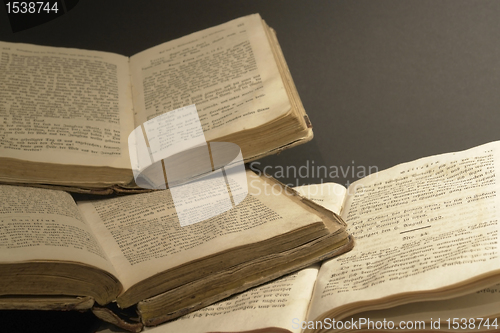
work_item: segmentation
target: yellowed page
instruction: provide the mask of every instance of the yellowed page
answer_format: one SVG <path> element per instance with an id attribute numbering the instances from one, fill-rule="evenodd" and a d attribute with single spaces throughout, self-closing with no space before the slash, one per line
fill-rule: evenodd
<path id="1" fill-rule="evenodd" d="M 130 62 L 134 99 L 135 121 L 138 126 L 157 115 L 188 105 L 195 104 L 207 140 L 259 126 L 283 115 L 290 110 L 290 104 L 259 15 L 255 14 L 241 18 L 156 46 L 131 57 Z"/>
<path id="2" fill-rule="evenodd" d="M 0 121 L 0 157 L 21 159 L 36 162 L 93 166 L 107 166 L 119 168 L 130 168 L 127 144 L 128 135 L 133 129 L 133 117 L 129 73 L 128 58 L 120 55 L 104 52 L 0 42 Z"/>
<path id="3" fill-rule="evenodd" d="M 187 262 L 241 245 L 265 240 L 319 221 L 318 217 L 296 204 L 286 195 L 274 195 L 271 191 L 271 187 L 248 170 L 247 175 L 249 194 L 238 206 L 213 218 L 194 224 L 180 227 L 169 190 L 90 202 L 81 202 L 79 206 L 111 260 L 125 289 L 148 277 Z M 207 188 L 207 193 L 213 189 Z"/>
<path id="4" fill-rule="evenodd" d="M 300 333 L 300 328 L 293 329 L 293 325 L 304 319 L 318 270 L 318 266 L 316 265 L 292 274 L 234 296 L 185 316 L 175 321 L 164 324 L 146 331 L 153 333 L 163 333 L 186 332 L 196 333 L 211 332 L 237 332 L 261 329 L 272 327 L 282 328 L 294 333 Z"/>
<path id="5" fill-rule="evenodd" d="M 61 191 L 23 187 L 0 185 L 0 263 L 16 263 L 34 260 L 60 260 L 84 263 L 104 270 L 114 274 L 114 270 L 111 266 L 105 253 L 87 224 L 82 218 L 77 206 L 69 194 Z"/>
<path id="6" fill-rule="evenodd" d="M 328 310 L 340 308 L 347 309 L 348 305 L 362 301 L 373 301 L 372 306 L 383 308 L 384 302 L 375 300 L 397 294 L 439 289 L 455 284 L 459 284 L 474 278 L 498 272 L 500 265 L 498 258 L 498 182 L 495 175 L 499 174 L 499 142 L 494 142 L 462 152 L 435 156 L 400 165 L 372 175 L 352 184 L 348 190 L 343 217 L 356 240 L 356 246 L 351 252 L 339 258 L 324 263 L 321 268 L 309 317 L 312 320 Z M 359 312 L 363 308 L 358 308 L 354 311 Z"/>
<path id="7" fill-rule="evenodd" d="M 418 325 L 428 330 L 454 331 L 461 330 L 479 332 L 477 331 L 494 332 L 500 325 L 497 318 L 496 323 L 493 318 L 500 317 L 500 284 L 467 295 L 447 300 L 421 302 L 408 304 L 389 309 L 374 311 L 367 311 L 353 317 L 354 321 L 360 322 L 360 318 L 370 319 L 373 322 L 387 320 L 391 320 L 400 331 L 403 326 L 409 331 Z"/>

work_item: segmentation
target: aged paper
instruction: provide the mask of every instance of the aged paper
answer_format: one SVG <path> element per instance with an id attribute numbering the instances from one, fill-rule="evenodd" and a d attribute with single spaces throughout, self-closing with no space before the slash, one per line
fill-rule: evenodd
<path id="1" fill-rule="evenodd" d="M 37 162 L 128 168 L 130 164 L 127 146 L 127 136 L 133 129 L 132 105 L 128 62 L 128 58 L 115 54 L 103 52 L 0 42 L 0 71 L 3 75 L 0 84 L 0 157 L 13 158 Z"/>
<path id="2" fill-rule="evenodd" d="M 71 196 L 67 193 L 60 191 L 22 187 L 2 185 L 0 189 L 0 262 L 11 263 L 33 260 L 61 260 L 82 263 L 97 267 L 114 274 L 114 270 L 110 264 L 109 260 L 89 227 L 82 218 L 78 209 Z"/>
<path id="3" fill-rule="evenodd" d="M 131 57 L 130 64 L 134 99 L 135 121 L 137 126 L 156 116 L 195 103 L 207 141 L 233 133 L 256 127 L 286 114 L 290 109 L 290 104 L 263 26 L 260 16 L 256 14 L 235 20 L 156 46 Z"/>
<path id="4" fill-rule="evenodd" d="M 235 295 L 225 300 L 192 313 L 172 322 L 167 323 L 146 331 L 153 333 L 172 333 L 182 331 L 195 333 L 212 332 L 232 332 L 262 329 L 269 327 L 284 328 L 294 333 L 299 333 L 300 329 L 291 329 L 293 322 L 302 321 L 305 316 L 318 270 L 317 264 L 315 265 L 258 287 L 249 290 L 243 293 Z"/>
<path id="5" fill-rule="evenodd" d="M 496 323 L 493 318 L 500 317 L 500 283 L 491 287 L 463 296 L 446 300 L 421 302 L 407 304 L 388 309 L 364 312 L 353 316 L 354 320 L 361 318 L 369 318 L 373 321 L 391 320 L 395 323 L 406 322 L 425 322 L 426 327 L 431 327 L 431 322 L 433 331 L 437 326 L 443 330 L 454 331 L 453 328 L 459 328 L 463 331 L 472 331 L 477 332 L 482 331 L 491 332 L 498 327 L 498 318 Z"/>
<path id="6" fill-rule="evenodd" d="M 248 170 L 249 194 L 239 205 L 222 214 L 199 223 L 183 227 L 179 225 L 174 206 L 168 190 L 133 196 L 122 197 L 92 202 L 81 202 L 79 206 L 116 269 L 120 280 L 126 289 L 150 276 L 181 264 L 242 245 L 269 239 L 290 231 L 299 229 L 320 220 L 317 216 L 298 205 L 285 195 L 271 195 L 268 185 Z"/>

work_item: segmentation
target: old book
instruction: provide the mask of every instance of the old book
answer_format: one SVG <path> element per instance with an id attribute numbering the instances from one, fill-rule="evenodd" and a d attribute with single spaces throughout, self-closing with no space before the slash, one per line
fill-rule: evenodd
<path id="1" fill-rule="evenodd" d="M 271 178 L 259 176 L 247 169 L 248 195 L 239 204 L 225 212 L 202 222 L 182 227 L 179 223 L 169 190 L 75 203 L 67 192 L 7 185 L 0 186 L 0 262 L 0 309 L 81 309 L 92 306 L 90 298 L 95 301 L 94 312 L 102 318 L 119 321 L 120 313 L 115 316 L 109 309 L 122 310 L 146 325 L 155 325 L 201 308 L 229 296 L 314 263 L 350 250 L 354 244 L 345 231 L 345 224 L 337 215 L 308 200 Z M 123 325 L 138 331 L 141 325 L 136 325 L 129 320 Z M 209 192 L 214 190 L 210 183 L 197 182 Z"/>
<path id="2" fill-rule="evenodd" d="M 0 179 L 2 183 L 50 185 L 59 185 L 62 189 L 96 193 L 108 193 L 110 188 L 134 188 L 127 139 L 134 129 L 157 116 L 187 105 L 195 104 L 206 142 L 233 142 L 241 148 L 244 161 L 248 162 L 310 140 L 312 136 L 311 125 L 301 102 L 273 30 L 267 26 L 257 13 L 156 46 L 130 57 L 104 52 L 0 42 Z"/>
<path id="3" fill-rule="evenodd" d="M 367 330 L 404 331 L 498 331 L 500 324 L 500 262 L 498 257 L 499 205 L 500 142 L 494 142 L 461 152 L 434 156 L 399 165 L 371 175 L 351 184 L 347 189 L 335 184 L 312 185 L 299 190 L 303 194 L 339 213 L 356 239 L 356 247 L 347 254 L 239 294 L 211 306 L 147 331 L 153 333 L 170 333 L 182 331 L 194 333 L 211 332 L 346 332 Z"/>

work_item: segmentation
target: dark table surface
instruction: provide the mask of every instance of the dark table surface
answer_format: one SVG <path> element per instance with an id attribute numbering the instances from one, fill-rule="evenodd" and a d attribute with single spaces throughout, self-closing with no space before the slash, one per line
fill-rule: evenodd
<path id="1" fill-rule="evenodd" d="M 303 176 L 308 169 L 309 174 L 297 180 L 290 174 L 278 174 L 280 180 L 293 185 L 332 181 L 346 185 L 371 170 L 382 170 L 400 163 L 435 154 L 463 150 L 500 138 L 500 1 L 429 1 L 425 0 L 389 1 L 275 1 L 206 0 L 202 1 L 145 1 L 129 0 L 111 1 L 81 0 L 73 9 L 53 21 L 16 33 L 11 30 L 5 8 L 0 8 L 0 40 L 106 51 L 129 56 L 156 45 L 257 11 L 276 31 L 287 62 L 306 110 L 314 127 L 315 139 L 309 143 L 259 161 L 261 168 L 268 166 L 269 173 L 278 173 L 281 166 L 303 167 Z M 88 314 L 51 314 L 0 312 L 0 331 L 13 332 L 89 332 L 95 323 Z M 312 176 L 313 166 L 335 167 L 345 173 Z"/>

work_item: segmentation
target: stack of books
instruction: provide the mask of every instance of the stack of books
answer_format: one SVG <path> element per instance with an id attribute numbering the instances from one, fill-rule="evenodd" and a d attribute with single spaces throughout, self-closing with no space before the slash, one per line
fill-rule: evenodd
<path id="1" fill-rule="evenodd" d="M 464 152 L 435 156 L 403 164 L 361 179 L 347 189 L 331 183 L 292 189 L 264 174 L 238 166 L 312 140 L 312 130 L 273 30 L 256 13 L 162 44 L 130 57 L 101 52 L 0 42 L 0 182 L 0 257 L 0 309 L 63 310 L 92 311 L 100 318 L 129 331 L 174 332 L 252 331 L 259 332 L 312 332 L 373 329 L 431 329 L 452 330 L 458 328 L 485 330 L 497 328 L 500 304 L 500 262 L 498 258 L 498 167 L 500 143 L 491 143 Z M 68 192 L 85 193 L 88 197 L 76 201 Z"/>

